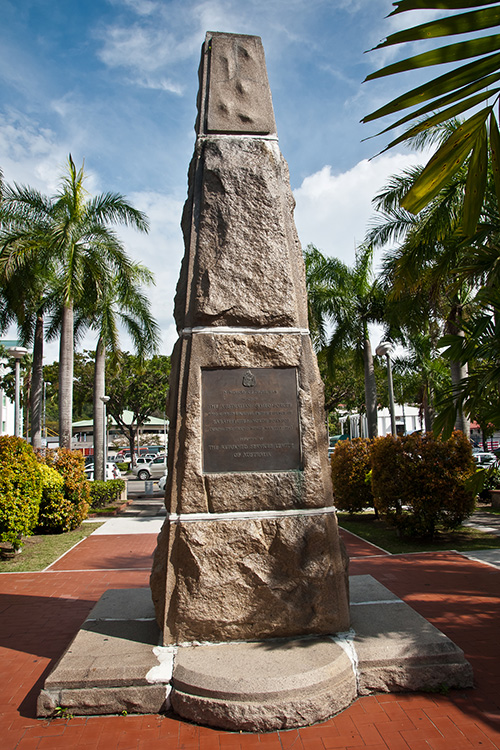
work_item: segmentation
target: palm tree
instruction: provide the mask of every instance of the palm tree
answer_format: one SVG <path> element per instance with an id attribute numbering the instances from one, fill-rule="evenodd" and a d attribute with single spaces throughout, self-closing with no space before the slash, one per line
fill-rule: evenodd
<path id="1" fill-rule="evenodd" d="M 3 185 L 2 190 L 2 200 L 0 210 L 0 289 L 0 329 L 4 330 L 13 322 L 17 323 L 18 335 L 24 346 L 33 346 L 32 373 L 30 394 L 31 410 L 31 438 L 33 447 L 38 450 L 41 446 L 43 387 L 43 362 L 44 316 L 54 303 L 50 294 L 55 282 L 55 272 L 53 260 L 45 246 L 47 224 L 42 221 L 36 207 L 47 203 L 45 198 L 31 191 L 31 209 L 26 202 L 29 189 Z"/>
<path id="2" fill-rule="evenodd" d="M 468 34 L 470 38 L 391 64 L 368 76 L 366 80 L 373 79 L 443 63 L 453 63 L 450 71 L 400 96 L 362 119 L 368 122 L 412 108 L 410 112 L 382 131 L 384 133 L 408 123 L 413 123 L 402 135 L 391 141 L 386 150 L 440 124 L 445 123 L 472 109 L 474 113 L 441 144 L 420 175 L 403 197 L 401 205 L 416 215 L 435 198 L 452 177 L 460 171 L 470 154 L 461 220 L 464 233 L 469 236 L 473 234 L 480 216 L 484 200 L 488 167 L 488 142 L 495 167 L 494 174 L 497 207 L 500 202 L 500 134 L 494 109 L 500 98 L 500 38 L 498 34 L 479 37 L 476 32 L 498 26 L 500 19 L 500 3 L 490 0 L 441 0 L 397 0 L 395 9 L 390 15 L 416 10 L 440 8 L 446 10 L 466 9 L 466 13 L 456 13 L 392 34 L 374 49 L 434 38 Z M 457 60 L 473 60 L 457 68 Z"/>
<path id="3" fill-rule="evenodd" d="M 326 361 L 333 362 L 334 354 L 351 346 L 355 348 L 358 360 L 363 365 L 365 389 L 365 404 L 369 437 L 377 437 L 377 397 L 373 358 L 368 328 L 369 323 L 382 319 L 384 304 L 382 290 L 372 276 L 373 248 L 369 245 L 363 246 L 357 250 L 354 267 L 350 268 L 337 259 L 324 257 L 318 249 L 310 244 L 305 250 L 306 275 L 309 303 L 310 324 L 316 348 L 325 346 Z M 327 329 L 328 325 L 334 326 L 332 334 L 328 337 Z"/>
<path id="4" fill-rule="evenodd" d="M 97 290 L 96 297 L 112 283 L 115 276 L 129 272 L 131 263 L 121 243 L 111 229 L 110 224 L 121 224 L 133 226 L 140 231 L 148 231 L 148 223 L 144 214 L 136 209 L 119 194 L 105 193 L 89 199 L 83 185 L 85 177 L 82 165 L 78 172 L 70 155 L 68 163 L 68 171 L 53 202 L 53 221 L 51 237 L 61 269 L 60 288 L 62 310 L 60 346 L 59 417 L 60 444 L 65 447 L 71 447 L 72 423 L 72 397 L 74 341 L 74 307 L 82 302 L 90 290 Z"/>
<path id="5" fill-rule="evenodd" d="M 74 310 L 88 297 L 95 298 L 112 283 L 115 276 L 129 273 L 132 264 L 111 226 L 115 224 L 128 225 L 145 232 L 149 229 L 146 217 L 119 194 L 104 193 L 90 199 L 84 187 L 85 176 L 83 166 L 78 171 L 70 154 L 66 173 L 62 178 L 59 190 L 54 197 L 47 198 L 29 187 L 19 188 L 7 196 L 7 209 L 15 211 L 25 219 L 17 238 L 15 261 L 18 266 L 26 268 L 35 256 L 41 264 L 53 264 L 58 271 L 53 297 L 58 299 L 60 311 L 59 399 L 59 442 L 62 447 L 71 448 L 74 341 Z"/>
<path id="6" fill-rule="evenodd" d="M 457 172 L 427 206 L 415 216 L 401 207 L 401 197 L 419 178 L 423 168 L 416 167 L 391 177 L 387 186 L 380 191 L 373 202 L 379 213 L 365 239 L 378 248 L 396 240 L 400 244 L 385 254 L 381 281 L 388 295 L 387 315 L 393 322 L 397 319 L 398 337 L 404 345 L 420 334 L 429 335 L 437 347 L 436 329 L 442 326 L 441 332 L 463 335 L 464 309 L 470 301 L 471 279 L 458 278 L 456 271 L 468 253 L 470 245 L 465 239 L 460 227 L 461 207 L 466 176 L 464 170 Z M 467 375 L 466 364 L 457 360 L 451 360 L 450 368 L 453 387 L 457 389 L 459 384 Z M 455 428 L 469 434 L 469 421 L 461 409 L 457 411 Z"/>
<path id="7" fill-rule="evenodd" d="M 76 325 L 77 331 L 83 323 L 98 333 L 98 339 L 95 357 L 93 403 L 94 449 L 94 475 L 97 480 L 105 480 L 105 457 L 100 448 L 104 443 L 104 405 L 102 399 L 105 395 L 105 366 L 107 349 L 118 359 L 120 354 L 118 325 L 121 323 L 130 336 L 137 354 L 141 357 L 156 353 L 159 345 L 159 328 L 150 311 L 150 302 L 141 289 L 141 285 L 149 285 L 154 283 L 154 277 L 146 267 L 140 264 L 132 264 L 126 273 L 116 276 L 106 288 L 99 290 L 99 296 L 92 301 L 87 300 L 87 306 L 78 311 Z"/>

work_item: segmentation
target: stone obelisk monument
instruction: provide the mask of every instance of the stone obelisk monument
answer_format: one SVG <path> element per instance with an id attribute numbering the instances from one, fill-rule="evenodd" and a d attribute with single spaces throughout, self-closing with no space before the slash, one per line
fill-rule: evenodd
<path id="1" fill-rule="evenodd" d="M 195 641 L 229 641 L 333 633 L 349 629 L 347 564 L 334 514 L 323 403 L 323 389 L 309 335 L 304 265 L 292 215 L 294 206 L 287 166 L 279 149 L 262 44 L 259 37 L 208 32 L 202 52 L 195 151 L 189 170 L 189 190 L 182 221 L 186 249 L 174 304 L 179 337 L 173 352 L 169 413 L 170 425 L 166 497 L 167 517 L 155 551 L 151 587 L 164 645 Z"/>
<path id="2" fill-rule="evenodd" d="M 266 731 L 306 725 L 326 719 L 371 691 L 435 689 L 438 685 L 469 687 L 473 671 L 459 648 L 370 575 L 351 578 L 352 621 L 350 631 L 346 559 L 333 510 L 321 382 L 308 331 L 304 266 L 292 216 L 293 204 L 286 164 L 280 153 L 260 38 L 209 32 L 202 51 L 196 146 L 189 174 L 189 192 L 182 220 L 186 247 L 175 303 L 175 314 L 179 335 L 172 358 L 166 519 L 157 542 L 150 586 L 163 646 L 159 646 L 150 593 L 144 588 L 106 591 L 46 681 L 38 700 L 38 716 L 53 716 L 62 706 L 81 714 L 162 711 L 170 707 L 183 718 L 232 730 Z"/>

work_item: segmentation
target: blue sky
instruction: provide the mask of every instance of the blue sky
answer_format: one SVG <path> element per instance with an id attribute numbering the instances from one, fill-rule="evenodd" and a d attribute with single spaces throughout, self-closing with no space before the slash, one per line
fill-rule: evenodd
<path id="1" fill-rule="evenodd" d="M 124 230 L 122 235 L 131 256 L 154 270 L 157 286 L 151 292 L 152 306 L 163 332 L 162 352 L 169 354 L 176 337 L 172 314 L 174 293 L 183 251 L 179 222 L 186 191 L 188 165 L 193 151 L 198 67 L 202 42 L 207 30 L 261 35 L 263 39 L 281 149 L 289 164 L 291 181 L 297 203 L 295 219 L 303 247 L 312 241 L 326 253 L 352 264 L 355 245 L 362 241 L 371 212 L 370 200 L 390 175 L 418 159 L 402 149 L 368 162 L 384 143 L 380 140 L 361 142 L 377 128 L 359 124 L 361 117 L 379 106 L 408 84 L 391 80 L 361 84 L 366 75 L 391 59 L 394 52 L 363 54 L 404 22 L 385 18 L 392 7 L 390 0 L 21 0 L 0 0 L 0 163 L 7 181 L 29 184 L 49 194 L 54 192 L 69 152 L 79 166 L 84 158 L 89 192 L 119 191 L 150 216 L 151 230 L 147 238 Z M 57 358 L 57 348 L 48 348 L 46 362 Z M 86 348 L 93 348 L 91 333 L 81 343 Z M 417 12 L 411 21 L 421 21 Z"/>

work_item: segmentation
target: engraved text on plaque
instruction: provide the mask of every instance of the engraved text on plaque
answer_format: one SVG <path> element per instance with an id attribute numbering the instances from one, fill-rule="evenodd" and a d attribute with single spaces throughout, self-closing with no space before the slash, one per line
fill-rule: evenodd
<path id="1" fill-rule="evenodd" d="M 283 471 L 301 468 L 300 441 L 297 396 L 297 374 L 295 368 L 223 368 L 211 370 L 207 369 L 202 370 L 202 419 L 203 468 L 205 473 L 226 472 L 252 472 Z"/>

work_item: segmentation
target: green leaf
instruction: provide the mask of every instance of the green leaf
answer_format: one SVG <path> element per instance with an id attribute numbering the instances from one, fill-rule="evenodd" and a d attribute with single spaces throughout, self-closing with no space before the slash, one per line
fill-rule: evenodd
<path id="1" fill-rule="evenodd" d="M 486 58 L 474 61 L 430 81 L 398 97 L 379 109 L 363 118 L 361 122 L 365 123 L 419 104 L 457 89 L 468 84 L 476 82 L 480 78 L 498 70 L 500 66 L 500 52 Z M 369 76 L 364 80 L 370 80 Z"/>
<path id="2" fill-rule="evenodd" d="M 464 482 L 464 487 L 467 491 L 471 492 L 474 496 L 479 494 L 483 490 L 488 474 L 488 470 L 484 468 L 479 468 Z"/>
<path id="3" fill-rule="evenodd" d="M 474 0 L 472 3 L 471 0 L 397 0 L 394 4 L 398 7 L 390 13 L 388 17 L 411 10 L 420 9 L 441 9 L 445 10 L 460 9 L 467 9 L 472 6 L 476 7 L 496 4 L 496 0 Z"/>
<path id="4" fill-rule="evenodd" d="M 370 138 L 376 137 L 398 127 L 431 111 L 435 111 L 456 101 L 464 99 L 475 92 L 484 88 L 490 86 L 500 80 L 500 73 L 495 73 L 483 78 L 479 81 L 475 82 L 441 98 L 429 103 L 420 109 L 410 113 L 378 133 L 377 136 L 370 136 Z M 487 98 L 493 92 L 489 90 L 479 95 Z"/>
<path id="5" fill-rule="evenodd" d="M 500 207 L 500 135 L 497 122 L 493 112 L 492 111 L 490 118 L 490 141 L 492 170 L 494 179 L 495 190 L 498 203 Z"/>
<path id="6" fill-rule="evenodd" d="M 463 208 L 462 227 L 465 234 L 470 237 L 475 231 L 478 222 L 486 188 L 488 165 L 487 133 L 485 125 L 478 133 L 478 136 L 472 152 L 468 170 Z"/>
<path id="7" fill-rule="evenodd" d="M 458 34 L 468 33 L 487 28 L 498 26 L 500 22 L 500 8 L 498 3 L 493 7 L 445 17 L 391 34 L 382 42 L 373 49 L 379 49 L 396 44 Z"/>
<path id="8" fill-rule="evenodd" d="M 439 112 L 416 125 L 391 142 L 381 153 L 383 153 L 394 146 L 409 139 L 426 130 L 445 121 L 456 117 L 463 112 L 475 106 L 499 92 L 500 88 L 496 88 L 459 102 L 455 105 Z"/>
<path id="9" fill-rule="evenodd" d="M 398 73 L 439 64 L 454 63 L 459 60 L 470 58 L 491 53 L 500 49 L 500 35 L 489 36 L 489 37 L 474 39 L 442 47 L 411 57 L 390 65 L 372 74 L 368 77 L 370 80 Z"/>
<path id="10" fill-rule="evenodd" d="M 402 207 L 414 214 L 420 212 L 441 189 L 444 185 L 461 166 L 474 146 L 478 130 L 483 127 L 486 119 L 490 113 L 490 108 L 486 108 L 477 113 L 459 127 L 438 149 L 401 202 Z"/>

